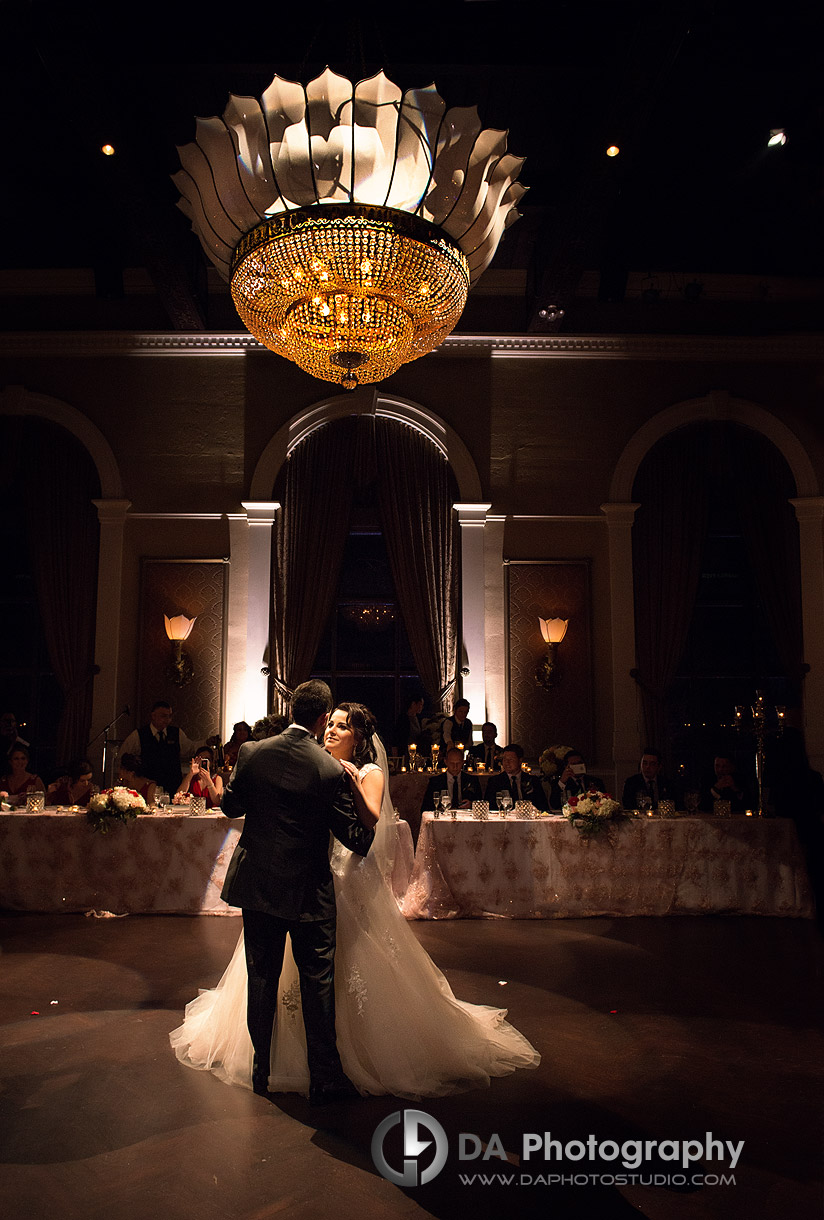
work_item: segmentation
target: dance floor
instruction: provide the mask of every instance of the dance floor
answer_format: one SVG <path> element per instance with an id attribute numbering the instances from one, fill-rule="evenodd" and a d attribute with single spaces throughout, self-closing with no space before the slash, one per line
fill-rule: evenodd
<path id="1" fill-rule="evenodd" d="M 187 1000 L 219 977 L 239 931 L 237 921 L 183 916 L 135 916 L 101 921 L 77 915 L 0 915 L 0 1016 L 4 1054 L 0 1058 L 0 1195 L 7 1220 L 268 1220 L 272 1218 L 363 1220 L 541 1217 L 593 1220 L 646 1217 L 650 1220 L 810 1220 L 821 1216 L 819 999 L 812 980 L 821 975 L 821 935 L 814 921 L 723 917 L 416 923 L 413 931 L 444 970 L 460 998 L 509 1007 L 511 1019 L 543 1053 L 540 1069 L 496 1080 L 488 1090 L 418 1103 L 447 1133 L 451 1153 L 445 1169 L 425 1186 L 398 1187 L 377 1174 L 369 1151 L 380 1120 L 414 1104 L 386 1096 L 316 1111 L 296 1095 L 264 1099 L 177 1064 L 166 1039 Z M 681 1165 L 655 1158 L 633 1172 L 612 1160 L 564 1162 L 563 1175 L 604 1175 L 606 1180 L 545 1184 L 561 1167 L 537 1161 L 515 1164 L 523 1133 L 546 1133 L 560 1141 L 701 1140 L 745 1141 L 736 1169 L 701 1158 L 692 1172 L 732 1172 L 736 1184 L 685 1185 L 669 1180 Z M 494 1132 L 511 1158 L 456 1162 L 459 1133 L 473 1133 L 486 1145 Z M 659 1184 L 609 1182 L 609 1175 L 632 1174 L 662 1178 Z M 457 1172 L 514 1177 L 463 1184 Z"/>

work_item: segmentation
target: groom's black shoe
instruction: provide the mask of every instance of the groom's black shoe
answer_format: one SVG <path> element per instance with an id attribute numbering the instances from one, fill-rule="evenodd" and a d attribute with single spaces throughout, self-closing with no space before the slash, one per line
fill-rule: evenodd
<path id="1" fill-rule="evenodd" d="M 253 1091 L 256 1095 L 265 1096 L 269 1096 L 268 1075 L 253 1074 L 252 1085 Z"/>
<path id="2" fill-rule="evenodd" d="M 320 1106 L 359 1099 L 360 1095 L 351 1081 L 346 1077 L 334 1083 L 311 1085 L 309 1099 L 311 1106 Z"/>

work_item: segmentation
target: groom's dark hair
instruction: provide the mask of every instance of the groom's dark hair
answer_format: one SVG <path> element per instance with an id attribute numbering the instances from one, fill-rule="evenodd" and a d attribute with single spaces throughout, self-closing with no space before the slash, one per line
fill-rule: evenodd
<path id="1" fill-rule="evenodd" d="M 311 680 L 298 686 L 293 695 L 291 713 L 293 722 L 304 727 L 311 729 L 322 715 L 331 712 L 333 704 L 331 690 L 325 682 L 318 680 Z"/>

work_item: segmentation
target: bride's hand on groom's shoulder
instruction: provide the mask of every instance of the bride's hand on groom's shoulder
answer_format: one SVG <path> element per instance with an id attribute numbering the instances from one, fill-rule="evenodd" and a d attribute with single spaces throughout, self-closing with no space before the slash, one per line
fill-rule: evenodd
<path id="1" fill-rule="evenodd" d="M 359 774 L 358 770 L 350 760 L 340 760 L 343 767 L 352 782 L 359 783 Z"/>

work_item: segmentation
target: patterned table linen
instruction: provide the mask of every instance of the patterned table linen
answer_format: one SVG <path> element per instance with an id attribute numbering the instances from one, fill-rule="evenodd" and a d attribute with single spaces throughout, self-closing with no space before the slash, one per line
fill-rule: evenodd
<path id="1" fill-rule="evenodd" d="M 813 914 L 813 900 L 793 821 L 786 819 L 685 817 L 629 819 L 613 823 L 596 839 L 585 839 L 562 817 L 480 823 L 465 814 L 454 820 L 424 814 L 412 875 L 402 910 L 408 918 L 434 919 L 472 917 L 542 918 L 723 913 L 807 917 Z"/>
<path id="2" fill-rule="evenodd" d="M 0 908 L 43 912 L 96 910 L 116 913 L 176 913 L 239 914 L 219 898 L 224 876 L 243 823 L 218 814 L 190 817 L 180 814 L 138 816 L 134 822 L 116 826 L 105 835 L 92 832 L 83 814 L 47 812 L 42 814 L 0 814 Z"/>

